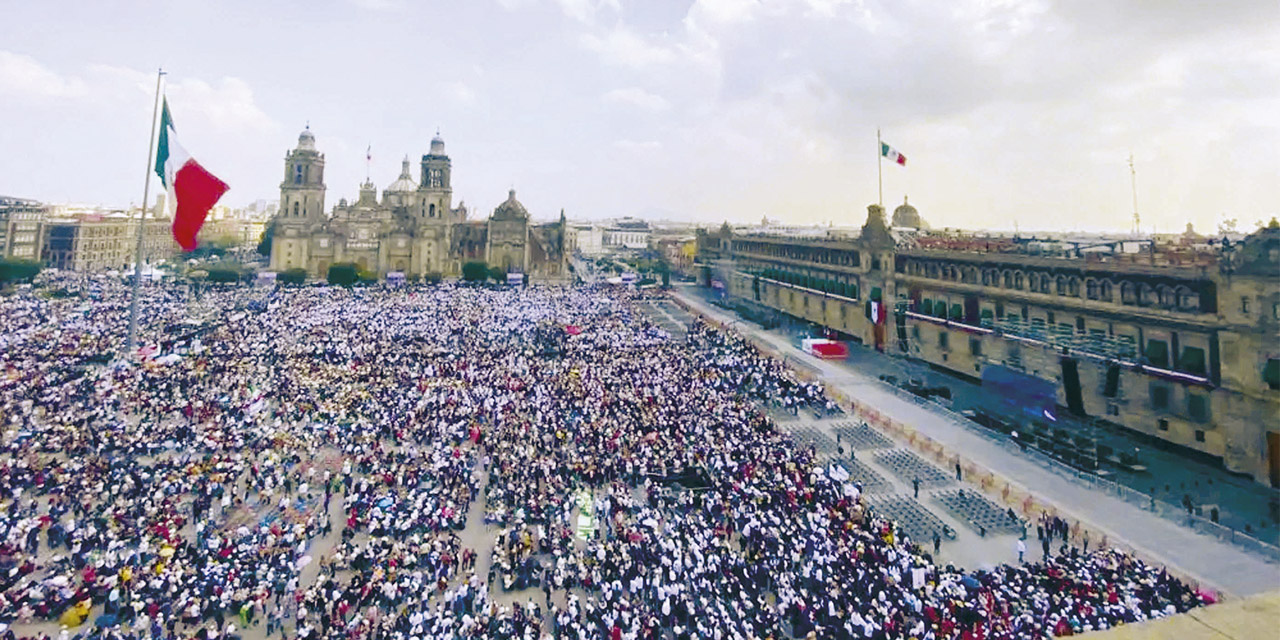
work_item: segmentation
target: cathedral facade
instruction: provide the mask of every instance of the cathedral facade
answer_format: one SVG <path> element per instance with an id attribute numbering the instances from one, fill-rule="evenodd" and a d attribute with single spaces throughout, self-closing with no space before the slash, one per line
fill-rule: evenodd
<path id="1" fill-rule="evenodd" d="M 564 249 L 565 219 L 562 211 L 558 223 L 535 224 L 512 191 L 487 219 L 472 221 L 464 204 L 452 205 L 451 162 L 439 135 L 432 139 L 428 153 L 421 158 L 419 177 L 415 182 L 409 158 L 404 159 L 399 177 L 383 190 L 381 198 L 371 180 L 360 185 L 357 199 L 349 204 L 344 198 L 328 213 L 325 208 L 324 155 L 317 150 L 314 136 L 308 128 L 301 133 L 297 147 L 286 153 L 279 211 L 275 219 L 269 268 L 277 272 L 298 268 L 305 269 L 312 278 L 325 278 L 331 265 L 350 262 L 381 277 L 397 271 L 410 278 L 436 273 L 446 276 L 458 276 L 465 261 L 483 261 L 493 267 L 539 279 L 560 279 L 568 274 Z"/>

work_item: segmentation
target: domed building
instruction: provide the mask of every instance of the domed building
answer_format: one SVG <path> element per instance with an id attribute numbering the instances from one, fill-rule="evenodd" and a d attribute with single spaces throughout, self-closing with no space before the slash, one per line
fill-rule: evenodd
<path id="1" fill-rule="evenodd" d="M 411 194 L 417 191 L 418 184 L 413 180 L 410 167 L 410 161 L 406 155 L 402 163 L 402 169 L 399 177 L 386 188 L 383 193 L 384 203 L 393 205 L 403 204 L 412 198 Z"/>
<path id="2" fill-rule="evenodd" d="M 315 135 L 307 128 L 300 134 L 297 147 L 286 153 L 280 212 L 272 222 L 275 228 L 270 265 L 276 272 L 300 267 L 316 278 L 325 278 L 331 265 L 350 262 L 381 277 L 397 271 L 411 278 L 430 273 L 458 275 L 464 261 L 481 260 L 511 272 L 525 273 L 530 277 L 561 278 L 567 271 L 562 245 L 564 221 L 534 225 L 527 210 L 515 198 L 514 189 L 487 221 L 468 221 L 464 205 L 452 206 L 451 159 L 446 155 L 444 141 L 437 132 L 421 162 L 420 179 L 415 181 L 409 157 L 404 158 L 399 176 L 384 189 L 380 201 L 375 185 L 368 179 L 359 186 L 357 199 L 350 204 L 343 198 L 331 212 L 325 213 L 324 155 L 317 151 Z"/>
<path id="3" fill-rule="evenodd" d="M 895 208 L 892 218 L 891 227 L 896 228 L 907 228 L 919 230 L 925 230 L 930 227 L 925 220 L 921 217 L 916 208 L 908 203 L 905 195 L 903 204 Z"/>
<path id="4" fill-rule="evenodd" d="M 524 264 L 527 260 L 529 217 L 527 210 L 516 198 L 514 188 L 509 193 L 508 198 L 495 209 L 488 222 L 488 256 L 490 265 L 513 271 L 513 266 Z"/>

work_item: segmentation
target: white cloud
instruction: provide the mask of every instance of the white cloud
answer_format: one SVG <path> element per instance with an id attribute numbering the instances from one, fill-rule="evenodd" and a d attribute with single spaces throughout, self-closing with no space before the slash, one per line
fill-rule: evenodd
<path id="1" fill-rule="evenodd" d="M 352 4 L 359 8 L 374 11 L 398 11 L 406 9 L 408 5 L 404 0 L 347 0 Z"/>
<path id="2" fill-rule="evenodd" d="M 629 87 L 609 91 L 602 96 L 602 100 L 607 103 L 625 105 L 652 112 L 660 112 L 668 110 L 671 105 L 666 99 L 659 95 L 651 93 L 639 87 Z"/>
<path id="3" fill-rule="evenodd" d="M 63 76 L 41 64 L 32 57 L 7 51 L 0 51 L 0 94 L 13 100 L 34 99 L 73 99 L 88 96 L 88 87 L 82 79 L 71 76 Z"/>
<path id="4" fill-rule="evenodd" d="M 663 146 L 660 142 L 651 140 L 645 141 L 638 141 L 627 139 L 621 139 L 614 142 L 614 147 L 620 150 L 631 153 L 650 153 L 660 150 Z"/>
<path id="5" fill-rule="evenodd" d="M 621 7 L 618 0 L 554 0 L 566 16 L 583 23 L 590 23 L 594 21 L 597 15 L 606 9 L 610 9 L 615 12 L 619 11 Z"/>
<path id="6" fill-rule="evenodd" d="M 623 27 L 616 27 L 603 36 L 592 34 L 584 34 L 581 39 L 582 45 L 600 55 L 605 62 L 615 65 L 635 69 L 644 69 L 659 65 L 667 65 L 677 60 L 676 52 L 672 48 L 650 42 L 639 35 Z"/>
<path id="7" fill-rule="evenodd" d="M 722 24 L 740 22 L 750 20 L 763 5 L 759 0 L 697 0 L 689 11 L 689 15 L 698 22 L 707 21 L 713 23 Z"/>
<path id="8" fill-rule="evenodd" d="M 478 96 L 474 89 L 470 87 L 467 83 L 460 81 L 454 81 L 444 85 L 444 92 L 447 98 L 459 106 L 472 106 L 478 102 Z"/>
<path id="9" fill-rule="evenodd" d="M 204 120 L 217 129 L 228 132 L 267 131 L 276 128 L 273 120 L 259 108 L 247 83 L 237 77 L 224 77 L 214 85 L 199 79 L 185 79 L 169 84 L 166 88 L 166 94 L 170 99 L 171 108 Z"/>
<path id="10" fill-rule="evenodd" d="M 152 98 L 156 85 L 155 72 L 145 72 L 130 68 L 103 64 L 89 64 L 80 75 L 60 75 L 28 56 L 0 51 L 0 92 L 18 97 L 80 100 L 98 107 L 135 102 L 139 93 Z M 256 104 L 252 90 L 244 80 L 236 77 L 225 77 L 213 84 L 195 77 L 166 82 L 164 89 L 177 119 L 202 121 L 222 132 L 259 132 L 272 129 L 275 123 Z"/>

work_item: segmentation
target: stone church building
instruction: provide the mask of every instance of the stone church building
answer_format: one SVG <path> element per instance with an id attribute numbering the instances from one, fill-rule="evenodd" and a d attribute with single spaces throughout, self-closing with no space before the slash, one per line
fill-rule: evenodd
<path id="1" fill-rule="evenodd" d="M 324 278 L 333 263 L 353 263 L 382 277 L 395 271 L 411 278 L 430 273 L 458 276 L 465 261 L 479 260 L 512 273 L 522 273 L 532 279 L 559 279 L 568 276 L 564 242 L 566 226 L 563 210 L 557 223 L 535 224 L 512 190 L 487 220 L 469 220 L 465 204 L 452 205 L 451 164 L 443 141 L 437 134 L 420 163 L 419 179 L 415 182 L 409 158 L 404 159 L 399 177 L 382 191 L 381 200 L 371 180 L 361 185 L 355 202 L 342 199 L 326 214 L 324 172 L 325 156 L 317 150 L 314 136 L 308 128 L 300 134 L 297 147 L 287 153 L 270 259 L 271 270 L 305 269 L 311 277 Z"/>

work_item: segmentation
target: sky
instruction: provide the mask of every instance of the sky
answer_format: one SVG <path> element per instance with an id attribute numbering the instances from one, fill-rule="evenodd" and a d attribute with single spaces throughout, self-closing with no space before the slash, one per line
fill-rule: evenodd
<path id="1" fill-rule="evenodd" d="M 889 211 L 906 197 L 935 228 L 1128 231 L 1134 208 L 1129 158 L 1132 153 L 1142 231 L 1212 230 L 1229 218 L 1245 230 L 1280 213 L 1280 3 L 1273 0 L 474 0 L 459 3 L 422 0 L 116 0 L 112 2 L 0 0 L 0 194 L 44 200 L 123 206 L 141 201 L 157 68 L 166 69 L 166 93 L 181 142 L 200 162 L 232 186 L 222 203 L 234 206 L 278 198 L 284 155 L 308 123 L 327 162 L 328 204 L 354 197 L 368 170 L 380 190 L 395 180 L 406 154 L 417 164 L 438 129 L 453 161 L 454 200 L 486 215 L 513 189 L 536 219 L 600 219 L 627 215 L 701 222 L 777 220 L 789 224 L 860 225 L 877 196 L 877 134 L 908 158 L 905 166 L 883 163 L 883 199 Z"/>

